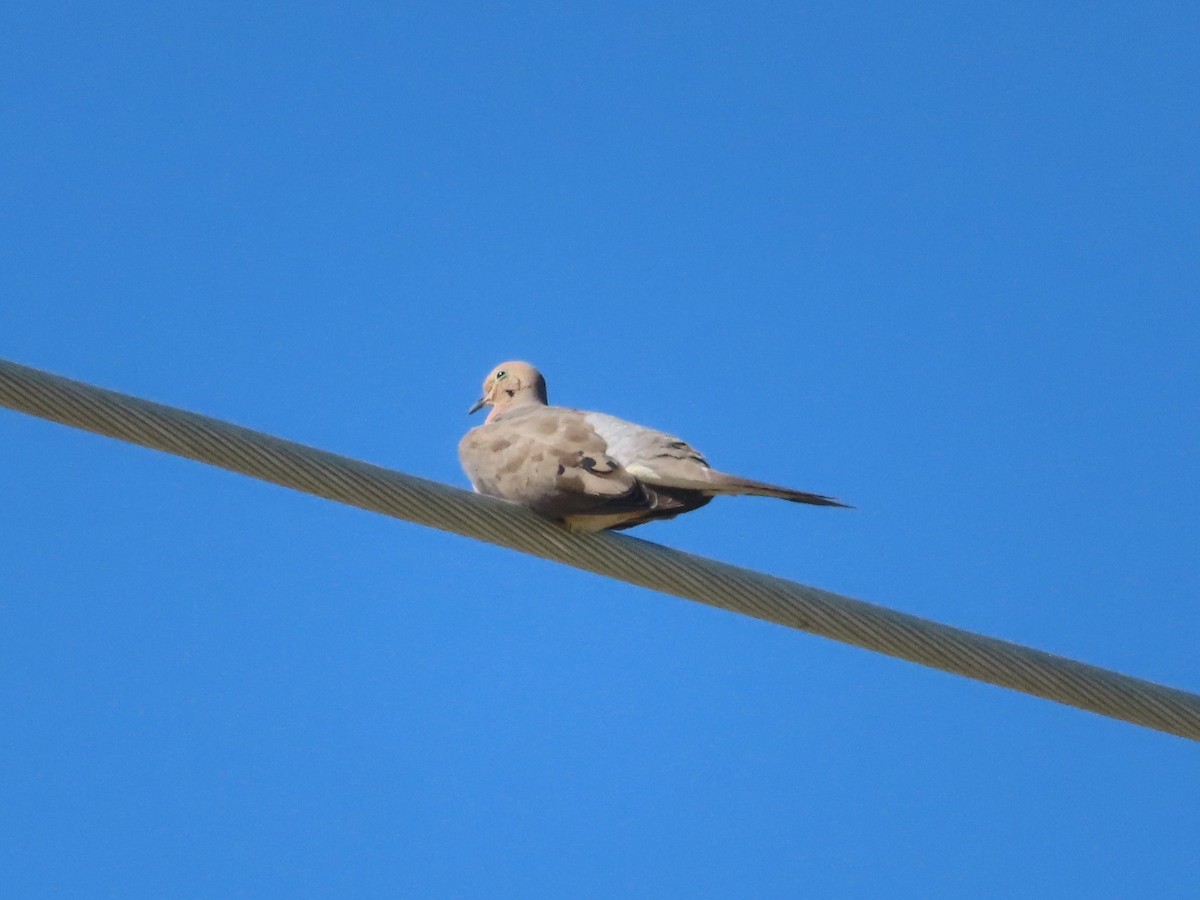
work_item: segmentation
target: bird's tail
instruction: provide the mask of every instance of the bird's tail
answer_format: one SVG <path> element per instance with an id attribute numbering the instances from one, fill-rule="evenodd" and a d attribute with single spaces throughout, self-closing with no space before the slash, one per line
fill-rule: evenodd
<path id="1" fill-rule="evenodd" d="M 821 506 L 848 508 L 853 507 L 829 496 L 795 490 L 726 474 L 710 470 L 707 489 L 715 494 L 764 496 L 777 498 L 799 503 Z"/>

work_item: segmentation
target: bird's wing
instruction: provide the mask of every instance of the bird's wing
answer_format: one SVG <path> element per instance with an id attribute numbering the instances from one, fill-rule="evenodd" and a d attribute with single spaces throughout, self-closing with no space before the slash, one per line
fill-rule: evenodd
<path id="1" fill-rule="evenodd" d="M 606 442 L 581 412 L 560 407 L 532 406 L 512 410 L 467 433 L 459 447 L 461 463 L 477 491 L 517 502 L 557 519 L 583 514 L 617 514 L 646 508 L 650 502 L 635 477 L 608 452 Z"/>

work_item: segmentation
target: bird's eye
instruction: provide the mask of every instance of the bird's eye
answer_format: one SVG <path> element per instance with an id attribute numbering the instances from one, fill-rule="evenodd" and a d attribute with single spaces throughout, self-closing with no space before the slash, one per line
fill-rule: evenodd
<path id="1" fill-rule="evenodd" d="M 507 372 L 502 370 L 495 373 L 495 380 L 501 380 L 507 377 Z"/>

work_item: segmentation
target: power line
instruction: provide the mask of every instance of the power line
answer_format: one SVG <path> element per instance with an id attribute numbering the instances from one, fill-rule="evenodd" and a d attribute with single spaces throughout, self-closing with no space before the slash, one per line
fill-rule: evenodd
<path id="1" fill-rule="evenodd" d="M 1200 696 L 854 599 L 618 534 L 574 534 L 522 507 L 310 447 L 200 415 L 88 385 L 0 359 L 0 405 L 46 419 L 206 463 L 328 499 L 514 549 L 641 586 L 813 633 L 885 654 L 1195 740 L 1200 740 Z"/>

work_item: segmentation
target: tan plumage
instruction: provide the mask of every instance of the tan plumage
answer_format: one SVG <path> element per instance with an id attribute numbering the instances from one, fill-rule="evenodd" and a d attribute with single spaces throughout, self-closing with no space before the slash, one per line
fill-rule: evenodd
<path id="1" fill-rule="evenodd" d="M 514 501 L 581 531 L 628 528 L 657 519 L 666 519 L 702 507 L 718 494 L 769 496 L 814 505 L 845 507 L 832 498 L 732 476 L 712 469 L 700 453 L 674 436 L 607 415 L 548 405 L 545 381 L 535 367 L 521 361 L 498 365 L 484 381 L 484 394 L 469 412 L 491 405 L 486 423 L 468 432 L 458 447 L 463 468 L 478 492 Z"/>

